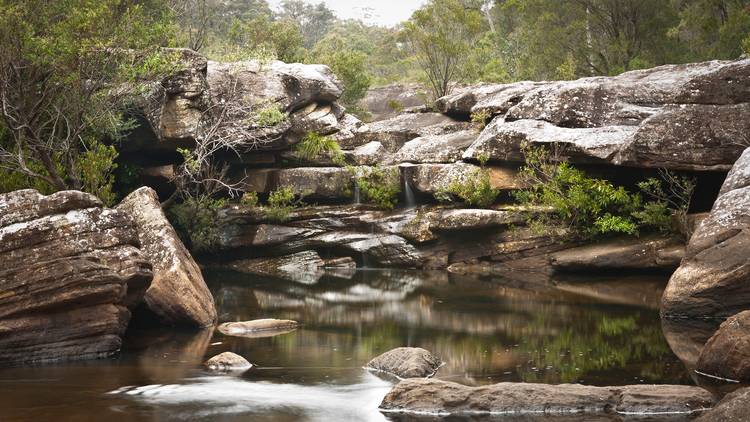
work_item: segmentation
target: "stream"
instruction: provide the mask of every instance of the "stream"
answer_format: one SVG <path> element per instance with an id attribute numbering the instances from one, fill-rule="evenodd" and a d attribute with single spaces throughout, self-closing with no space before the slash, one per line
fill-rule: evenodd
<path id="1" fill-rule="evenodd" d="M 667 276 L 623 276 L 592 279 L 559 279 L 552 283 L 527 283 L 495 277 L 458 276 L 444 272 L 381 270 L 340 271 L 328 273 L 311 285 L 220 271 L 206 271 L 206 278 L 216 300 L 220 322 L 272 317 L 298 320 L 303 326 L 299 330 L 272 337 L 229 337 L 210 330 L 194 333 L 171 329 L 149 330 L 131 328 L 121 353 L 113 358 L 93 361 L 0 369 L 0 421 L 171 421 L 196 420 L 229 421 L 367 421 L 414 420 L 381 414 L 376 408 L 395 381 L 374 375 L 362 368 L 371 358 L 398 346 L 418 346 L 434 352 L 446 362 L 436 377 L 468 385 L 480 385 L 508 381 L 618 385 L 645 383 L 693 384 L 687 370 L 665 341 L 658 314 L 658 301 Z M 240 354 L 257 366 L 239 377 L 217 376 L 201 369 L 200 362 L 225 350 Z M 492 420 L 522 420 L 496 417 Z"/>

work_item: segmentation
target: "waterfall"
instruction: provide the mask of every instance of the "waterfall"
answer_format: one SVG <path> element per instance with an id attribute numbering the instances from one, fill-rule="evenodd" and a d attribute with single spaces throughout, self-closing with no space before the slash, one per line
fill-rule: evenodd
<path id="1" fill-rule="evenodd" d="M 360 192 L 359 184 L 355 182 L 354 187 L 354 201 L 355 205 L 361 205 Z"/>
<path id="2" fill-rule="evenodd" d="M 416 201 L 414 193 L 408 180 L 405 176 L 404 178 L 404 189 L 405 203 L 407 208 L 413 208 L 417 206 Z"/>

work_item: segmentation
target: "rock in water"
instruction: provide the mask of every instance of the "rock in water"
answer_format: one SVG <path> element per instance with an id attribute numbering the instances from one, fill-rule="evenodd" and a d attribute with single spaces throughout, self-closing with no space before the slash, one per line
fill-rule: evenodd
<path id="1" fill-rule="evenodd" d="M 101 207 L 102 203 L 92 195 L 76 191 L 65 191 L 45 196 L 32 189 L 0 195 L 0 364 L 93 358 L 111 355 L 119 350 L 123 333 L 130 319 L 127 303 L 136 303 L 152 278 L 151 266 L 138 249 L 138 238 L 133 222 L 125 212 Z"/>
<path id="2" fill-rule="evenodd" d="M 243 357 L 231 352 L 225 352 L 211 358 L 204 363 L 205 367 L 212 371 L 225 372 L 234 372 L 245 371 L 250 369 L 254 366 Z"/>
<path id="3" fill-rule="evenodd" d="M 750 381 L 750 311 L 745 311 L 726 319 L 719 328 L 703 347 L 697 363 L 696 371 L 705 375 L 731 380 L 745 382 Z"/>
<path id="4" fill-rule="evenodd" d="M 315 251 L 305 251 L 280 257 L 260 258 L 235 261 L 229 264 L 231 268 L 237 271 L 247 273 L 280 278 L 305 284 L 315 284 L 322 276 L 324 272 L 322 269 L 326 264 Z"/>
<path id="5" fill-rule="evenodd" d="M 750 387 L 746 387 L 735 391 L 727 395 L 712 409 L 704 413 L 700 418 L 696 419 L 696 422 L 743 422 L 747 421 L 750 414 Z"/>
<path id="6" fill-rule="evenodd" d="M 117 208 L 131 215 L 136 224 L 141 247 L 145 255 L 154 266 L 154 277 L 150 287 L 145 295 L 145 301 L 148 307 L 166 323 L 202 327 L 214 325 L 218 319 L 213 298 L 206 285 L 199 267 L 180 240 L 177 234 L 164 215 L 156 193 L 151 188 L 143 187 L 128 195 Z"/>
<path id="7" fill-rule="evenodd" d="M 249 321 L 224 323 L 218 326 L 218 330 L 222 333 L 226 335 L 245 337 L 262 337 L 286 333 L 292 331 L 298 327 L 299 323 L 291 320 L 269 319 L 261 319 Z"/>
<path id="8" fill-rule="evenodd" d="M 422 348 L 406 347 L 400 347 L 389 351 L 373 359 L 367 364 L 367 368 L 388 373 L 396 376 L 400 378 L 420 378 L 429 377 L 435 374 L 442 364 L 441 360 L 433 355 L 428 351 Z"/>
<path id="9" fill-rule="evenodd" d="M 727 317 L 747 309 L 750 301 L 750 203 L 750 148 L 745 150 L 730 172 L 708 217 L 703 220 L 689 241 L 685 257 L 680 266 L 671 278 L 662 298 L 662 315 L 669 317 Z"/>
<path id="10" fill-rule="evenodd" d="M 504 413 L 525 414 L 529 413 L 550 414 L 577 413 L 600 414 L 614 413 L 653 414 L 684 414 L 709 408 L 714 400 L 709 392 L 698 387 L 671 385 L 636 385 L 616 387 L 598 387 L 569 384 L 557 385 L 522 383 L 502 383 L 486 386 L 472 387 L 445 381 L 429 379 L 407 379 L 397 384 L 382 401 L 380 409 L 387 412 L 443 414 L 477 414 Z"/>

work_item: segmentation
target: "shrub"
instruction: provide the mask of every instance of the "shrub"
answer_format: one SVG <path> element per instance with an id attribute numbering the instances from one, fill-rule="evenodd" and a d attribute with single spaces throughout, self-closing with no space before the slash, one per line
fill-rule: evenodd
<path id="1" fill-rule="evenodd" d="M 314 132 L 310 132 L 295 146 L 295 155 L 302 160 L 311 161 L 315 160 L 324 155 L 328 155 L 336 165 L 343 165 L 344 161 L 344 156 L 337 141 L 328 136 L 324 136 Z"/>
<path id="2" fill-rule="evenodd" d="M 296 206 L 294 189 L 290 186 L 282 186 L 269 194 L 267 205 L 264 209 L 266 213 L 267 218 L 276 222 L 284 222 L 288 220 L 290 214 Z"/>
<path id="3" fill-rule="evenodd" d="M 480 130 L 484 129 L 492 116 L 489 111 L 485 110 L 478 111 L 471 114 L 471 122 Z"/>
<path id="4" fill-rule="evenodd" d="M 226 205 L 226 201 L 222 199 L 214 199 L 203 195 L 203 197 L 192 197 L 179 204 L 174 205 L 168 209 L 168 214 L 172 223 L 185 243 L 189 245 L 190 249 L 197 252 L 213 252 L 219 244 L 220 236 L 218 220 L 218 211 Z"/>
<path id="5" fill-rule="evenodd" d="M 688 214 L 693 193 L 695 189 L 695 180 L 677 174 L 668 170 L 659 169 L 660 179 L 651 178 L 638 184 L 641 191 L 650 201 L 645 204 L 642 210 L 637 211 L 634 215 L 644 225 L 653 227 L 665 232 L 674 231 L 674 221 L 677 225 L 676 229 L 687 238 L 692 234 L 688 224 Z"/>
<path id="6" fill-rule="evenodd" d="M 444 189 L 440 190 L 435 194 L 435 198 L 440 201 L 447 202 L 452 202 L 454 197 L 460 198 L 467 205 L 487 208 L 493 205 L 500 193 L 500 190 L 493 188 L 491 184 L 491 180 L 490 171 L 485 168 L 477 168 L 470 173 L 463 177 L 457 177 Z"/>
<path id="7" fill-rule="evenodd" d="M 378 167 L 374 167 L 366 171 L 356 175 L 356 183 L 359 189 L 362 200 L 374 204 L 380 208 L 389 210 L 393 209 L 398 202 L 398 196 L 401 191 L 400 181 L 397 169 L 384 170 Z"/>
<path id="8" fill-rule="evenodd" d="M 398 100 L 390 99 L 387 103 L 388 107 L 395 112 L 400 113 L 404 108 L 404 104 Z"/>
<path id="9" fill-rule="evenodd" d="M 251 191 L 252 192 L 248 192 L 244 193 L 240 200 L 241 205 L 253 208 L 257 207 L 259 202 L 257 192 Z"/>
<path id="10" fill-rule="evenodd" d="M 253 121 L 255 124 L 261 127 L 272 127 L 284 122 L 287 118 L 286 114 L 277 103 L 269 103 L 262 106 L 255 114 Z"/>

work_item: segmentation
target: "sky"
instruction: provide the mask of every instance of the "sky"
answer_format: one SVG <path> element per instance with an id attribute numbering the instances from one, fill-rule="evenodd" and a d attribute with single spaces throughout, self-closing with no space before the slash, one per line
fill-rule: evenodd
<path id="1" fill-rule="evenodd" d="M 374 24 L 384 26 L 392 26 L 409 18 L 413 12 L 428 0 L 304 0 L 308 3 L 312 4 L 325 3 L 330 9 L 334 11 L 339 18 L 346 19 L 358 19 L 370 24 Z M 282 0 L 269 0 L 269 4 L 274 8 L 280 4 Z"/>

